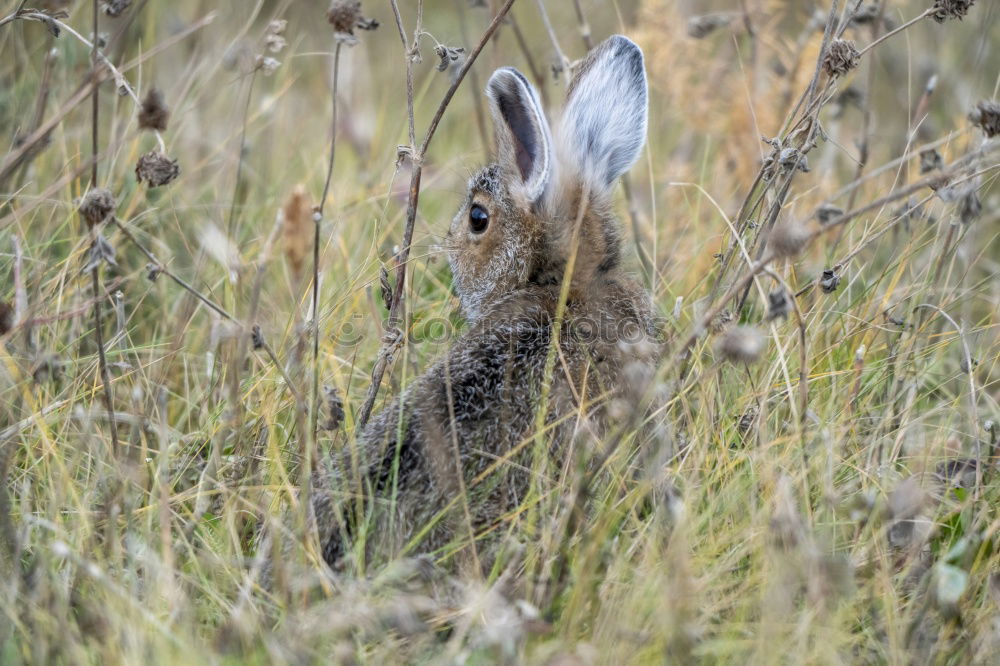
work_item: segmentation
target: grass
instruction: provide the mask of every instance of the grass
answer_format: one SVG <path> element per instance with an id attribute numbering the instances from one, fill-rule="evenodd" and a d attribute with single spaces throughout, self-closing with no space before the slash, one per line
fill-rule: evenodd
<path id="1" fill-rule="evenodd" d="M 618 204 L 636 273 L 649 283 L 664 324 L 669 351 L 655 381 L 649 421 L 604 454 L 595 442 L 584 513 L 573 518 L 576 473 L 547 474 L 514 515 L 498 517 L 497 531 L 516 564 L 481 575 L 457 567 L 454 552 L 361 562 L 336 577 L 310 559 L 269 591 L 254 585 L 262 524 L 294 540 L 302 534 L 298 497 L 312 388 L 311 213 L 329 168 L 333 39 L 321 8 L 283 0 L 249 3 L 137 2 L 120 18 L 100 17 L 109 56 L 141 97 L 155 85 L 172 111 L 162 140 L 182 168 L 180 179 L 158 189 L 136 184 L 132 165 L 158 141 L 137 127 L 134 102 L 101 84 L 97 184 L 114 192 L 120 226 L 104 225 L 117 263 L 101 267 L 104 338 L 119 445 L 113 447 L 93 333 L 95 294 L 83 267 L 91 241 L 74 202 L 88 191 L 92 134 L 88 83 L 91 50 L 67 31 L 54 39 L 43 23 L 19 19 L 0 26 L 0 125 L 0 276 L 0 299 L 16 312 L 0 344 L 0 658 L 1 663 L 448 663 L 989 663 L 1000 644 L 1000 589 L 995 445 L 1000 432 L 999 150 L 967 116 L 980 100 L 997 99 L 1000 86 L 1000 7 L 978 1 L 963 21 L 922 20 L 878 44 L 842 77 L 818 76 L 816 106 L 794 110 L 822 59 L 823 28 L 800 3 L 757 0 L 698 4 L 723 23 L 698 40 L 688 34 L 689 4 L 665 0 L 544 2 L 561 53 L 583 56 L 578 6 L 597 41 L 619 31 L 643 45 L 651 87 L 650 142 Z M 318 380 L 343 399 L 343 424 L 317 437 L 320 453 L 349 445 L 383 342 L 387 311 L 379 271 L 386 266 L 391 288 L 407 213 L 408 159 L 397 160 L 397 146 L 411 143 L 403 53 L 390 5 L 367 0 L 362 10 L 382 25 L 341 50 L 335 166 L 320 231 Z M 494 66 L 538 70 L 550 109 L 558 106 L 566 80 L 552 76 L 556 50 L 534 3 L 521 0 L 507 23 L 484 49 L 445 112 L 425 158 L 404 296 L 406 339 L 388 366 L 376 410 L 429 365 L 462 325 L 440 243 L 472 169 L 487 159 L 490 128 L 479 126 L 476 98 Z M 451 80 L 435 69 L 434 44 L 472 49 L 493 15 L 471 3 L 427 0 L 413 85 L 415 139 L 419 142 Z M 731 242 L 736 229 L 756 259 L 771 211 L 776 225 L 802 221 L 813 236 L 803 252 L 751 268 Z M 714 310 L 761 331 L 766 349 L 751 365 L 724 360 Z M 779 170 L 753 184 L 772 149 L 761 136 L 807 152 L 809 172 Z M 802 314 L 768 319 L 766 295 L 785 283 Z M 86 39 L 92 34 L 90 2 L 51 3 L 69 8 L 62 21 Z M 844 28 L 859 50 L 893 28 L 873 18 Z M 931 0 L 885 2 L 884 15 L 898 27 L 927 9 Z M 265 29 L 276 17 L 289 20 L 281 53 L 266 51 Z M 944 169 L 921 174 L 916 147 L 934 143 Z M 16 163 L 24 136 L 49 125 L 45 146 Z M 832 216 L 835 228 L 820 229 L 813 213 L 824 203 L 862 215 Z M 899 192 L 946 172 L 952 190 Z M 834 265 L 841 282 L 830 294 L 812 282 Z M 122 228 L 171 271 L 149 280 L 149 259 Z M 415 7 L 400 3 L 406 42 L 416 25 Z M 281 61 L 273 74 L 253 70 L 258 53 Z M 634 234 L 655 270 L 645 271 L 634 249 Z M 267 345 L 254 350 L 248 335 L 257 323 Z M 301 183 L 309 202 L 285 206 Z M 859 3 L 837 2 L 839 19 Z M 233 318 L 205 307 L 192 290 Z M 22 3 L 5 2 L 0 19 Z"/>

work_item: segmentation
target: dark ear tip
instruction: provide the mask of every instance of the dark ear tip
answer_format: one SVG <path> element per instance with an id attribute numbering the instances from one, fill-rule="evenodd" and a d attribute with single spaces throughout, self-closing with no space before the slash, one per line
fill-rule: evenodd
<path id="1" fill-rule="evenodd" d="M 636 58 L 641 62 L 643 59 L 643 53 L 641 48 L 632 40 L 622 35 L 616 34 L 608 38 L 605 43 L 607 49 L 611 52 L 614 57 L 632 58 Z"/>
<path id="2" fill-rule="evenodd" d="M 502 67 L 494 71 L 489 80 L 486 87 L 487 92 L 492 94 L 499 93 L 510 92 L 515 84 L 519 81 L 523 86 L 528 87 L 528 81 L 515 67 Z"/>

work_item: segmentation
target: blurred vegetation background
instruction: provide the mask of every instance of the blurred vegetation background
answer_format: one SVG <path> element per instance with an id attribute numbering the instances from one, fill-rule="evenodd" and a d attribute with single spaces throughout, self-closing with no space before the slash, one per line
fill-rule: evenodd
<path id="1" fill-rule="evenodd" d="M 76 203 L 89 189 L 93 113 L 86 88 L 91 69 L 92 3 L 41 0 L 33 5 L 79 33 L 19 17 L 0 26 L 0 301 L 11 306 L 0 339 L 0 615 L 0 660 L 4 663 L 270 663 L 626 663 L 723 662 L 990 663 L 1000 644 L 1000 594 L 993 450 L 1000 429 L 997 141 L 986 138 L 969 113 L 1000 90 L 1000 4 L 980 0 L 962 20 L 921 20 L 881 43 L 831 86 L 819 116 L 822 135 L 780 206 L 780 219 L 817 228 L 817 208 L 852 210 L 926 177 L 917 148 L 933 144 L 942 167 L 980 150 L 974 193 L 924 190 L 873 208 L 772 267 L 799 296 L 805 334 L 794 317 L 770 321 L 756 288 L 733 322 L 758 325 L 769 345 L 756 365 L 725 363 L 713 332 L 691 353 L 687 380 L 665 366 L 656 442 L 632 441 L 603 468 L 584 532 L 558 544 L 550 527 L 511 522 L 510 538 L 524 547 L 524 566 L 475 581 L 454 576 L 445 562 L 406 561 L 331 583 L 313 562 L 321 587 L 272 595 L 254 585 L 257 528 L 287 518 L 301 456 L 301 394 L 308 394 L 312 215 L 329 167 L 333 34 L 324 3 L 273 0 L 133 2 L 117 18 L 101 12 L 98 40 L 140 99 L 156 87 L 170 111 L 162 150 L 181 167 L 177 181 L 155 188 L 136 182 L 135 163 L 159 141 L 138 126 L 136 104 L 109 79 L 100 85 L 98 185 L 114 193 L 118 221 L 103 230 L 116 259 L 103 267 L 103 325 L 120 445 L 112 446 L 93 339 L 93 284 L 82 272 L 92 242 Z M 378 409 L 439 354 L 462 323 L 440 244 L 474 170 L 489 160 L 493 136 L 481 91 L 492 69 L 513 64 L 531 79 L 556 118 L 570 72 L 564 67 L 610 34 L 626 34 L 644 49 L 651 93 L 648 146 L 616 202 L 634 270 L 649 286 L 673 341 L 686 337 L 745 264 L 721 271 L 744 200 L 764 195 L 754 182 L 817 70 L 830 3 L 778 0 L 519 0 L 458 89 L 426 154 L 405 298 L 407 335 L 379 396 Z M 404 223 L 409 179 L 406 58 L 389 1 L 364 0 L 360 11 L 380 24 L 341 48 L 335 162 L 320 233 L 319 380 L 343 401 L 344 422 L 321 436 L 320 450 L 347 445 L 379 351 L 387 312 L 381 282 L 392 284 Z M 419 51 L 412 53 L 416 137 L 419 142 L 459 67 L 502 3 L 495 0 L 426 0 Z M 836 16 L 859 49 L 922 14 L 933 0 L 838 1 Z M 570 573 L 554 593 L 541 593 L 545 563 L 568 549 Z M 236 321 L 219 316 L 159 271 L 133 240 Z M 406 41 L 413 39 L 418 1 L 399 2 Z M 546 506 L 556 522 L 569 489 L 555 486 Z M 831 294 L 809 286 L 829 268 L 839 280 Z M 809 379 L 808 411 L 797 411 L 800 370 Z M 243 351 L 254 323 L 269 348 Z M 764 217 L 754 214 L 746 238 L 756 238 Z M 0 19 L 26 7 L 6 0 Z"/>

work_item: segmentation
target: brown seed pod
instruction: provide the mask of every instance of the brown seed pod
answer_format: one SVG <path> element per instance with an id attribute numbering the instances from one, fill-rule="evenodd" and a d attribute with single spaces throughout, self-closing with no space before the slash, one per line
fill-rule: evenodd
<path id="1" fill-rule="evenodd" d="M 151 88 L 144 98 L 138 116 L 139 128 L 145 130 L 151 130 L 162 131 L 166 130 L 170 115 L 170 111 L 166 106 L 161 92 L 155 88 Z"/>
<path id="2" fill-rule="evenodd" d="M 102 222 L 114 211 L 116 204 L 114 197 L 108 189 L 104 188 L 93 188 L 87 192 L 80 202 L 78 209 L 83 218 L 92 226 Z"/>
<path id="3" fill-rule="evenodd" d="M 857 66 L 860 59 L 860 55 L 853 42 L 848 40 L 838 39 L 834 39 L 829 45 L 822 61 L 822 65 L 825 72 L 830 76 L 841 76 L 852 70 Z"/>
<path id="4" fill-rule="evenodd" d="M 283 241 L 285 258 L 291 272 L 294 282 L 298 283 L 302 278 L 305 265 L 311 244 L 311 233 L 312 229 L 311 218 L 312 206 L 305 188 L 300 184 L 293 189 L 283 208 L 284 221 L 283 226 Z"/>
<path id="5" fill-rule="evenodd" d="M 180 169 L 177 160 L 173 160 L 164 154 L 156 151 L 151 151 L 139 158 L 135 170 L 136 176 L 139 183 L 146 181 L 149 187 L 159 187 L 170 183 L 180 175 Z"/>
<path id="6" fill-rule="evenodd" d="M 975 0 L 935 0 L 931 17 L 937 22 L 942 23 L 950 19 L 957 19 L 961 20 L 968 12 L 975 3 Z"/>

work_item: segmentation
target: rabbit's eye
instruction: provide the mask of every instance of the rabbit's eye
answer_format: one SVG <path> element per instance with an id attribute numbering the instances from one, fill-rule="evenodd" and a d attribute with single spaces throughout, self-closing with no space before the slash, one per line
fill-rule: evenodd
<path id="1" fill-rule="evenodd" d="M 489 222 L 489 214 L 483 207 L 478 204 L 473 204 L 470 210 L 469 217 L 471 231 L 476 234 L 481 234 L 487 229 Z"/>

